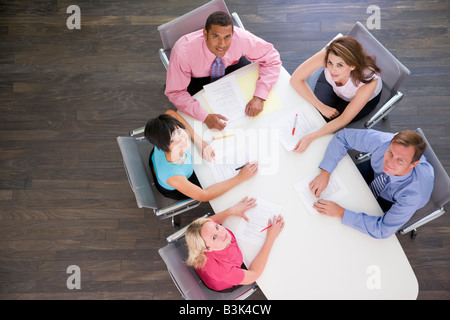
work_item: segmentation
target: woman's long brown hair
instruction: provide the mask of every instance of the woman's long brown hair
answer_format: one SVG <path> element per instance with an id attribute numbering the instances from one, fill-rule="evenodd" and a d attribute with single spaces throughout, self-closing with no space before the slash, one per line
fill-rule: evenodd
<path id="1" fill-rule="evenodd" d="M 350 36 L 343 36 L 334 40 L 326 47 L 325 66 L 326 67 L 328 60 L 328 56 L 330 52 L 337 56 L 341 57 L 347 65 L 355 67 L 355 69 L 351 71 L 351 76 L 356 86 L 361 82 L 366 83 L 371 82 L 374 74 L 382 72 L 376 64 L 375 57 L 367 54 L 364 50 L 359 42 Z M 367 74 L 365 70 L 369 70 L 371 72 Z"/>

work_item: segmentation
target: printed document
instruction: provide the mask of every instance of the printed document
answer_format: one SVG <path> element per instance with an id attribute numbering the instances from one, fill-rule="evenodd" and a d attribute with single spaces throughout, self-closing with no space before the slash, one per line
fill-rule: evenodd
<path id="1" fill-rule="evenodd" d="M 213 175 L 216 183 L 235 177 L 240 171 L 235 169 L 257 159 L 255 152 L 250 150 L 249 142 L 248 139 L 242 138 L 232 137 L 220 140 L 214 142 L 213 146 L 215 153 L 215 158 L 213 162 L 209 162 L 208 164 Z"/>
<path id="2" fill-rule="evenodd" d="M 302 136 L 315 131 L 319 129 L 323 126 L 323 121 L 317 117 L 308 113 L 308 111 L 304 110 L 294 110 L 289 112 L 280 119 L 273 124 L 272 127 L 274 129 L 279 130 L 280 143 L 285 147 L 287 151 L 292 151 Z M 294 136 L 292 133 L 294 126 L 295 128 Z"/>
<path id="3" fill-rule="evenodd" d="M 216 114 L 220 114 L 229 119 L 227 122 L 227 128 L 232 128 L 244 123 L 251 119 L 250 117 L 246 116 L 245 111 L 246 103 L 243 95 L 236 78 L 234 74 L 204 86 L 205 96 L 212 113 Z"/>
<path id="4" fill-rule="evenodd" d="M 236 235 L 236 238 L 253 244 L 261 247 L 264 243 L 266 238 L 267 230 L 260 232 L 269 225 L 268 221 L 271 220 L 271 221 L 280 214 L 282 210 L 282 206 L 262 199 L 257 199 L 256 202 L 257 206 L 251 209 L 246 211 L 245 215 L 249 218 L 248 222 L 243 219 L 242 218 L 239 224 Z"/>
<path id="5" fill-rule="evenodd" d="M 309 188 L 309 184 L 317 175 L 312 175 L 296 183 L 294 187 L 297 193 L 300 197 L 308 211 L 312 214 L 319 213 L 312 207 L 317 200 L 322 199 L 332 201 L 336 201 L 340 199 L 348 194 L 348 190 L 344 184 L 342 180 L 336 173 L 332 173 L 328 184 L 326 188 L 325 188 L 317 199 L 311 192 Z"/>

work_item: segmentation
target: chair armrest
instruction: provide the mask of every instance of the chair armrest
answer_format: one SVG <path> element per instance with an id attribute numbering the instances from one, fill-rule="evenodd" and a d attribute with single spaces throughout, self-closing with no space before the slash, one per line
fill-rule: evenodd
<path id="1" fill-rule="evenodd" d="M 187 225 L 176 232 L 167 237 L 166 239 L 168 243 L 173 243 L 171 242 L 177 241 L 184 236 L 186 231 L 190 224 L 188 225 Z"/>
<path id="2" fill-rule="evenodd" d="M 186 211 L 196 207 L 200 205 L 201 202 L 194 199 L 186 199 L 188 200 L 181 201 L 160 209 L 155 210 L 155 214 L 159 219 L 163 220 L 179 214 Z"/>
<path id="3" fill-rule="evenodd" d="M 387 114 L 391 112 L 396 103 L 400 101 L 403 96 L 403 94 L 399 91 L 380 108 L 376 114 L 371 117 L 364 125 L 365 129 L 370 129 L 384 117 L 388 115 Z"/>
<path id="4" fill-rule="evenodd" d="M 362 162 L 370 160 L 372 155 L 371 153 L 360 153 L 356 155 L 355 158 L 357 160 L 360 162 Z"/>
<path id="5" fill-rule="evenodd" d="M 171 235 L 166 238 L 167 242 L 170 243 L 171 243 L 178 240 L 184 236 L 187 229 L 190 225 L 189 223 L 188 225 L 187 225 Z M 203 217 L 205 218 L 210 216 L 214 214 L 211 213 L 208 213 L 202 216 Z"/>
<path id="6" fill-rule="evenodd" d="M 158 51 L 159 56 L 166 70 L 168 69 L 169 61 L 169 60 L 164 50 L 165 49 L 160 48 Z"/>
<path id="7" fill-rule="evenodd" d="M 129 136 L 132 137 L 133 137 L 140 134 L 144 133 L 145 127 L 141 127 L 136 129 L 135 129 L 129 132 Z"/>
<path id="8" fill-rule="evenodd" d="M 407 226 L 403 228 L 398 231 L 401 235 L 403 235 L 418 228 L 423 225 L 439 217 L 445 213 L 446 213 L 446 211 L 444 207 L 443 207 L 439 209 L 422 218 Z"/>
<path id="9" fill-rule="evenodd" d="M 244 30 L 245 30 L 245 26 L 244 28 L 242 21 L 240 19 L 239 15 L 235 12 L 234 11 L 231 15 L 232 18 L 235 22 L 238 27 Z"/>

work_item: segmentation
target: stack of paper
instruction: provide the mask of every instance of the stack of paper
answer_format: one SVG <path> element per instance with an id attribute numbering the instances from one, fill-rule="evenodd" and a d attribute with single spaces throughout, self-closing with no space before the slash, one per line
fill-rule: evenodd
<path id="1" fill-rule="evenodd" d="M 281 108 L 282 106 L 281 101 L 274 90 L 270 92 L 264 104 L 263 111 L 257 116 L 253 118 L 245 115 L 245 109 L 247 104 L 253 97 L 256 87 L 256 82 L 259 77 L 259 70 L 257 69 L 238 78 L 232 74 L 222 78 L 214 82 L 204 86 L 205 93 L 203 97 L 207 105 L 208 111 L 215 114 L 220 114 L 229 119 L 227 122 L 227 128 L 233 128 L 252 120 L 263 116 Z"/>

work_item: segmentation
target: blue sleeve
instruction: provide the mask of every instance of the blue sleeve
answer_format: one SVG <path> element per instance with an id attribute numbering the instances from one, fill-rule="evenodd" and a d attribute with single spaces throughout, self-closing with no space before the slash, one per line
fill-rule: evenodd
<path id="1" fill-rule="evenodd" d="M 383 143 L 392 139 L 393 134 L 368 129 L 349 129 L 345 128 L 335 133 L 335 134 L 328 146 L 323 159 L 318 167 L 332 173 L 341 159 L 346 155 L 348 150 L 353 149 L 365 153 L 374 153 Z"/>
<path id="2" fill-rule="evenodd" d="M 407 222 L 418 209 L 424 206 L 424 199 L 429 198 L 429 194 L 421 195 L 419 192 L 408 189 L 403 191 L 399 198 L 391 207 L 390 209 L 381 216 L 371 216 L 364 213 L 358 213 L 345 209 L 344 215 L 342 219 L 342 224 L 346 225 L 362 232 L 374 238 L 381 239 L 388 238 Z"/>

